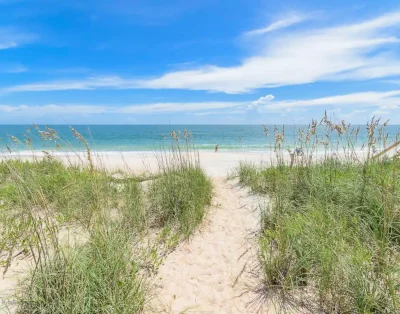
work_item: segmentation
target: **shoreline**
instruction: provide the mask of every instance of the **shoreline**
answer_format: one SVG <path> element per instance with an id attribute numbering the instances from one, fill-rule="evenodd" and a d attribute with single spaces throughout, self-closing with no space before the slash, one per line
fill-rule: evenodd
<path id="1" fill-rule="evenodd" d="M 170 151 L 162 152 L 146 151 L 148 152 L 93 152 L 92 155 L 94 166 L 105 169 L 111 172 L 117 172 L 121 171 L 135 174 L 154 173 L 158 171 L 158 158 L 162 154 L 168 155 Z M 194 151 L 196 152 L 189 152 L 190 155 L 198 154 L 201 166 L 209 176 L 216 177 L 225 176 L 237 166 L 240 161 L 248 161 L 257 163 L 270 160 L 273 156 L 271 153 L 266 152 L 262 153 L 224 152 Z M 87 152 L 71 152 L 68 154 L 57 152 L 57 154 L 48 153 L 66 164 L 82 164 L 82 162 L 87 162 Z M 20 159 L 30 161 L 36 158 L 42 158 L 46 156 L 43 152 L 31 152 L 30 154 L 24 153 L 6 154 L 2 154 L 2 159 Z"/>
<path id="2" fill-rule="evenodd" d="M 21 156 L 25 157 L 30 156 L 44 156 L 48 153 L 54 156 L 69 156 L 82 155 L 86 154 L 86 150 L 72 151 L 67 151 L 47 150 L 42 150 L 28 151 L 26 150 L 22 151 L 4 152 L 0 152 L 0 156 Z M 144 155 L 168 153 L 172 151 L 168 149 L 169 150 L 142 150 L 120 151 L 110 150 L 108 151 L 94 150 L 90 152 L 94 155 L 105 155 L 109 156 L 132 155 L 146 154 Z M 197 149 L 189 151 L 203 153 L 210 154 L 208 153 L 218 154 L 268 154 L 275 152 L 272 150 L 254 151 L 232 150 L 220 150 L 216 153 L 211 150 L 202 150 Z M 186 152 L 184 149 L 182 152 Z"/>
<path id="3" fill-rule="evenodd" d="M 91 156 L 94 166 L 112 172 L 125 172 L 138 175 L 153 174 L 159 171 L 159 161 L 170 155 L 171 151 L 167 150 L 165 151 L 136 151 L 122 152 L 108 151 L 110 152 L 95 151 L 91 152 Z M 226 151 L 222 150 L 217 153 L 213 151 L 193 150 L 188 152 L 183 150 L 182 154 L 188 154 L 189 158 L 192 156 L 198 155 L 201 167 L 205 170 L 206 174 L 212 177 L 223 177 L 230 173 L 238 166 L 240 162 L 247 162 L 266 165 L 276 164 L 276 153 L 273 151 L 253 152 L 245 151 Z M 49 154 L 64 163 L 70 165 L 84 164 L 88 162 L 86 152 L 72 152 L 48 151 Z M 46 154 L 39 151 L 20 151 L 22 152 L 6 153 L 0 154 L 1 158 L 5 159 L 18 159 L 30 161 L 36 158 L 44 158 Z M 331 155 L 335 152 L 325 152 L 321 151 L 313 154 L 315 161 L 327 155 Z M 288 151 L 281 151 L 282 160 L 289 165 L 291 158 Z M 360 160 L 365 159 L 367 150 L 355 151 Z M 339 158 L 344 156 L 343 152 L 336 154 Z"/>
<path id="4" fill-rule="evenodd" d="M 70 156 L 83 155 L 87 153 L 86 149 L 76 150 L 51 150 L 45 148 L 41 150 L 23 150 L 17 151 L 17 150 L 9 152 L 4 150 L 0 151 L 0 157 L 9 156 L 20 156 L 24 157 L 31 156 L 45 156 L 49 154 L 53 156 Z M 233 149 L 225 149 L 220 147 L 217 153 L 212 149 L 199 149 L 195 147 L 189 147 L 189 149 L 180 149 L 180 151 L 184 153 L 188 152 L 192 153 L 195 152 L 201 154 L 250 154 L 252 155 L 257 154 L 276 155 L 274 148 L 269 149 L 257 150 Z M 141 155 L 139 154 L 151 155 L 169 153 L 173 151 L 170 146 L 165 149 L 143 150 L 99 150 L 95 148 L 93 150 L 90 146 L 91 154 L 96 155 L 118 156 L 125 155 Z M 337 154 L 341 155 L 343 152 L 343 148 L 323 150 L 322 148 L 317 150 L 312 150 L 313 154 L 319 156 L 328 154 Z M 361 146 L 353 149 L 354 152 L 358 155 L 366 154 L 368 152 L 368 148 L 366 146 L 363 150 Z M 288 154 L 288 150 L 283 148 L 281 150 L 284 154 Z M 293 153 L 294 148 L 290 148 Z M 307 149 L 304 149 L 304 153 L 306 153 Z M 378 149 L 379 152 L 384 149 Z"/>

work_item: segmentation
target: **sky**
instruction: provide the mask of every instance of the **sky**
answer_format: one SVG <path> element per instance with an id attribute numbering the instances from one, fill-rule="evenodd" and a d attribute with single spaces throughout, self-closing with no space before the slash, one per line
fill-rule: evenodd
<path id="1" fill-rule="evenodd" d="M 391 124 L 400 124 L 400 5 L 398 0 L 330 1 L 306 0 L 188 0 L 184 1 L 122 0 L 105 1 L 99 0 L 0 0 L 0 124 L 181 124 L 307 124 L 313 119 L 320 119 L 326 111 L 332 118 L 362 125 L 374 116 L 389 119 Z"/>

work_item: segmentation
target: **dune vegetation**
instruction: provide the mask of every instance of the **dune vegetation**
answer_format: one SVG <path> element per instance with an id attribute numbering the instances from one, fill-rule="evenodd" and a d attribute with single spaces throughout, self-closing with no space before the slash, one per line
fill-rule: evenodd
<path id="1" fill-rule="evenodd" d="M 275 129 L 276 147 L 276 162 L 263 166 L 242 162 L 236 172 L 242 184 L 250 187 L 252 191 L 269 196 L 269 205 L 263 211 L 259 241 L 260 261 L 263 274 L 263 291 L 287 308 L 306 308 L 312 313 L 398 313 L 400 309 L 400 254 L 400 162 L 398 153 L 374 158 L 375 147 L 388 147 L 392 141 L 398 141 L 398 136 L 390 140 L 385 131 L 386 124 L 373 119 L 366 127 L 368 136 L 362 153 L 355 150 L 360 130 L 344 123 L 335 124 L 326 117 L 319 123 L 313 121 L 307 130 L 299 131 L 297 145 L 302 149 L 291 153 L 292 161 L 281 159 L 285 146 L 284 132 Z M 318 148 L 321 154 L 316 154 Z"/>
<path id="2" fill-rule="evenodd" d="M 199 155 L 190 143 L 190 134 L 171 132 L 171 147 L 155 154 L 159 172 L 139 176 L 125 171 L 111 172 L 91 150 L 86 140 L 75 129 L 70 130 L 86 151 L 71 158 L 61 159 L 47 152 L 29 159 L 4 154 L 0 164 L 0 267 L 5 274 L 12 266 L 16 256 L 31 257 L 31 269 L 13 297 L 17 302 L 17 313 L 140 313 L 147 310 L 152 293 L 150 282 L 166 255 L 182 240 L 191 236 L 205 217 L 213 194 L 212 182 L 201 168 Z M 269 200 L 261 215 L 261 229 L 258 236 L 261 291 L 265 298 L 278 302 L 281 310 L 317 313 L 398 313 L 400 309 L 400 164 L 399 153 L 392 151 L 385 154 L 378 153 L 399 140 L 399 136 L 390 137 L 385 130 L 387 124 L 374 119 L 365 128 L 366 138 L 361 137 L 361 127 L 352 127 L 344 122 L 334 123 L 326 116 L 319 122 L 313 121 L 306 129 L 299 128 L 295 146 L 288 149 L 284 129 L 274 128 L 273 135 L 275 139 L 274 155 L 269 164 L 240 163 L 235 172 L 241 183 Z M 64 143 L 53 129 L 41 130 L 35 126 L 41 137 L 58 148 Z M 33 151 L 27 134 L 25 144 Z M 269 129 L 264 125 L 265 135 L 269 137 Z M 11 137 L 13 141 L 23 145 L 19 139 Z"/>
<path id="3" fill-rule="evenodd" d="M 33 259 L 30 273 L 18 288 L 14 299 L 18 300 L 18 313 L 138 313 L 143 311 L 151 294 L 148 279 L 162 262 L 163 252 L 191 235 L 201 222 L 211 201 L 212 193 L 211 181 L 200 167 L 199 157 L 187 138 L 182 145 L 177 137 L 172 138 L 171 147 L 158 154 L 159 172 L 148 177 L 138 177 L 133 174 L 123 173 L 117 176 L 109 172 L 104 164 L 94 164 L 94 155 L 85 139 L 75 130 L 71 129 L 76 139 L 82 143 L 86 149 L 84 156 L 77 153 L 79 162 L 63 162 L 45 151 L 43 157 L 34 157 L 30 160 L 4 155 L 0 163 L 0 262 L 4 273 L 8 271 L 14 257 L 22 254 Z M 63 143 L 55 131 L 49 128 L 42 130 L 35 126 L 43 140 L 52 141 L 57 149 Z M 153 233 L 159 234 L 152 243 L 148 238 Z M 30 148 L 29 133 L 26 137 L 26 145 Z M 13 141 L 21 143 L 19 139 L 12 137 Z"/>

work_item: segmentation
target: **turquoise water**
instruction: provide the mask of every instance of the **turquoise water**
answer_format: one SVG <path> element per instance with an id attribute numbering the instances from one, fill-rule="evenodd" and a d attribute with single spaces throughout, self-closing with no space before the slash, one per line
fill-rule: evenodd
<path id="1" fill-rule="evenodd" d="M 259 125 L 97 125 L 85 126 L 79 125 L 73 127 L 85 137 L 93 150 L 102 151 L 153 151 L 169 145 L 171 140 L 169 135 L 172 130 L 176 132 L 187 130 L 193 134 L 191 141 L 198 150 L 213 150 L 218 143 L 220 151 L 264 151 L 272 149 L 274 141 L 273 126 L 268 126 L 270 133 L 269 137 L 265 136 L 263 126 Z M 25 140 L 24 134 L 29 134 L 32 139 L 32 145 L 36 151 L 47 150 L 55 150 L 55 141 L 43 141 L 33 126 L 17 125 L 0 125 L 0 151 L 6 151 L 6 143 L 14 151 L 30 151 L 24 144 Z M 74 149 L 79 151 L 84 149 L 81 143 L 74 138 L 69 127 L 65 125 L 52 125 L 51 128 L 55 129 L 62 140 L 56 140 L 64 150 L 68 150 L 65 142 L 69 142 Z M 303 127 L 285 126 L 285 139 L 287 147 L 294 146 L 298 133 L 298 129 Z M 387 126 L 387 130 L 392 138 L 400 131 L 400 125 Z M 363 127 L 358 144 L 359 148 L 366 137 L 365 125 Z M 17 137 L 22 143 L 18 145 L 11 140 L 10 135 Z M 39 126 L 40 129 L 45 131 L 45 126 Z"/>

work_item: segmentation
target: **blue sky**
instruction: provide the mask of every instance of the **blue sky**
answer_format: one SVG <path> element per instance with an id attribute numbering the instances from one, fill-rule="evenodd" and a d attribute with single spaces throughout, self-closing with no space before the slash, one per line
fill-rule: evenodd
<path id="1" fill-rule="evenodd" d="M 325 110 L 337 119 L 357 123 L 364 123 L 374 115 L 391 119 L 391 124 L 400 124 L 400 4 L 396 1 L 338 1 L 215 0 L 188 1 L 82 0 L 57 1 L 51 0 L 0 0 L 0 124 L 44 123 L 49 124 L 242 124 L 307 123 L 313 118 L 321 118 Z"/>

